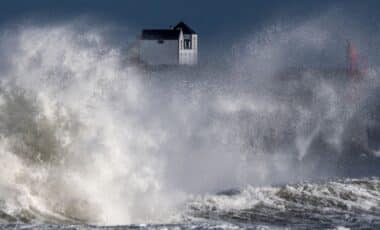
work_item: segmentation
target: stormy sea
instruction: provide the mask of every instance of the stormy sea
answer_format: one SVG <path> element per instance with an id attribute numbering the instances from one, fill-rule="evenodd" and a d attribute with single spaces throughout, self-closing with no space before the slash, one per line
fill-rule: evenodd
<path id="1" fill-rule="evenodd" d="M 1 27 L 0 35 L 0 229 L 7 229 L 146 229 L 238 229 L 380 229 L 380 75 L 377 36 L 370 36 L 360 27 L 344 31 L 337 30 L 345 20 L 332 20 L 331 15 L 324 15 L 295 25 L 275 25 L 241 39 L 236 45 L 218 56 L 218 60 L 194 67 L 172 67 L 152 68 L 137 63 L 132 44 L 123 46 L 110 40 L 112 27 L 91 24 L 83 20 L 45 25 L 26 23 Z M 348 37 L 355 48 L 355 69 L 348 69 L 346 43 Z"/>

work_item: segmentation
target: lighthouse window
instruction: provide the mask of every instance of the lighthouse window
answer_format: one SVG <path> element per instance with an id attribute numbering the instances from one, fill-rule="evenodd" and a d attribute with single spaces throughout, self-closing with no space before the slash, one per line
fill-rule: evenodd
<path id="1" fill-rule="evenodd" d="M 189 39 L 185 39 L 184 42 L 184 49 L 192 49 L 192 41 Z"/>

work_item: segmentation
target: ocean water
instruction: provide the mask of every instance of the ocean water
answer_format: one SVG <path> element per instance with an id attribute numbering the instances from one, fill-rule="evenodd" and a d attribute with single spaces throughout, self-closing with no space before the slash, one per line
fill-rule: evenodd
<path id="1" fill-rule="evenodd" d="M 317 183 L 303 183 L 271 187 L 249 187 L 243 190 L 227 190 L 218 194 L 202 195 L 191 197 L 186 203 L 179 218 L 170 224 L 143 224 L 135 225 L 103 226 L 80 224 L 58 224 L 60 220 L 55 224 L 28 223 L 14 223 L 16 218 L 21 222 L 31 222 L 40 215 L 30 210 L 18 216 L 9 216 L 3 213 L 2 221 L 11 223 L 2 225 L 3 229 L 27 229 L 31 228 L 52 229 L 137 229 L 145 228 L 150 229 L 236 229 L 240 228 L 261 229 L 374 229 L 380 228 L 380 180 L 376 178 L 367 178 L 363 179 L 339 179 Z M 55 219 L 45 216 L 47 222 Z"/>
<path id="2" fill-rule="evenodd" d="M 87 229 L 156 228 L 227 229 L 240 228 L 263 229 L 346 229 L 380 229 L 380 164 L 377 132 L 380 120 L 378 66 L 375 59 L 368 63 L 355 81 L 345 72 L 344 47 L 334 28 L 325 26 L 332 16 L 326 15 L 291 28 L 276 26 L 254 35 L 238 44 L 231 53 L 215 62 L 193 68 L 178 68 L 148 69 L 133 62 L 131 51 L 109 41 L 110 30 L 79 21 L 49 25 L 22 24 L 15 27 L 1 27 L 0 47 L 0 229 Z M 317 54 L 324 54 L 317 66 L 312 65 Z M 351 36 L 361 32 L 353 30 Z"/>

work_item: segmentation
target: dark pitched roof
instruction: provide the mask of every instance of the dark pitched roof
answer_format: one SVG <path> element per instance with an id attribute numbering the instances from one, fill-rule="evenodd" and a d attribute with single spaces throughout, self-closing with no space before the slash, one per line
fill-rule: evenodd
<path id="1" fill-rule="evenodd" d="M 167 29 L 150 29 L 148 30 L 143 30 L 142 33 L 142 39 L 145 40 L 177 40 L 179 37 L 179 33 L 181 33 L 177 30 Z"/>
<path id="2" fill-rule="evenodd" d="M 180 29 L 182 30 L 184 34 L 196 34 L 196 32 L 189 27 L 189 26 L 182 22 L 179 22 L 174 28 L 170 29 L 151 29 L 143 30 L 142 33 L 141 39 L 146 40 L 177 40 L 179 37 Z"/>
<path id="3" fill-rule="evenodd" d="M 177 24 L 174 28 L 174 30 L 182 29 L 183 33 L 186 34 L 196 34 L 196 32 L 183 22 L 181 22 Z"/>

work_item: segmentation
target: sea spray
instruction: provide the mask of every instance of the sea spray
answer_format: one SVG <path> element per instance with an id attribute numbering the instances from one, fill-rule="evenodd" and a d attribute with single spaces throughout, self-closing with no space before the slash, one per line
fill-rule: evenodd
<path id="1" fill-rule="evenodd" d="M 290 71 L 285 71 L 295 60 L 305 65 L 290 48 L 296 43 L 302 45 L 298 53 L 305 49 L 309 55 L 331 45 L 328 41 L 335 36 L 332 32 L 310 23 L 290 31 L 274 31 L 266 34 L 265 45 L 253 38 L 247 46 L 251 47 L 222 67 L 202 66 L 191 71 L 179 68 L 160 71 L 151 71 L 125 61 L 125 53 L 108 43 L 101 30 L 86 29 L 73 23 L 47 26 L 26 26 L 5 32 L 0 46 L 7 57 L 5 68 L 1 70 L 0 105 L 0 141 L 2 173 L 0 178 L 2 221 L 8 222 L 88 223 L 99 224 L 162 223 L 181 221 L 187 214 L 186 203 L 195 194 L 215 193 L 225 189 L 281 183 L 341 174 L 344 167 L 336 167 L 346 155 L 344 146 L 351 137 L 342 134 L 356 111 L 344 108 L 346 80 L 339 81 L 331 80 L 330 74 L 345 80 L 345 74 L 340 72 L 332 74 L 306 67 Z M 347 167 L 353 167 L 348 160 Z M 359 90 L 359 95 L 367 95 Z M 364 81 L 364 85 L 372 83 Z"/>

